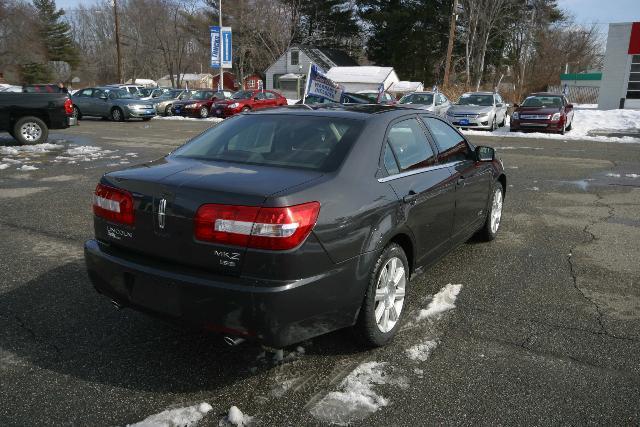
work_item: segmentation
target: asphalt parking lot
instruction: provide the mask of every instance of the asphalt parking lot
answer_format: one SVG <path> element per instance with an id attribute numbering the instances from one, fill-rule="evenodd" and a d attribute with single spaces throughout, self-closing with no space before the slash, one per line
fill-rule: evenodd
<path id="1" fill-rule="evenodd" d="M 116 311 L 107 299 L 94 292 L 83 268 L 82 243 L 92 236 L 91 194 L 103 172 L 158 158 L 210 126 L 210 122 L 156 120 L 120 123 L 84 119 L 78 127 L 51 133 L 50 143 L 39 152 L 18 150 L 7 133 L 0 133 L 3 163 L 10 165 L 0 172 L 0 425 L 127 425 L 168 409 L 208 402 L 213 408 L 198 425 L 216 426 L 233 404 L 262 425 L 311 425 L 335 422 L 372 425 L 491 424 L 638 424 L 640 420 L 640 144 L 626 144 L 471 136 L 471 141 L 496 147 L 509 175 L 501 232 L 490 245 L 471 241 L 410 282 L 408 321 L 390 347 L 362 352 L 345 330 L 286 349 L 284 363 L 274 363 L 258 346 L 248 343 L 228 348 L 218 336 L 169 325 L 130 310 Z M 454 308 L 419 322 L 421 312 L 447 284 L 461 284 Z M 363 365 L 374 370 L 373 380 L 359 386 L 361 394 L 340 393 L 355 369 Z M 411 357 L 414 348 L 422 348 L 422 357 Z"/>

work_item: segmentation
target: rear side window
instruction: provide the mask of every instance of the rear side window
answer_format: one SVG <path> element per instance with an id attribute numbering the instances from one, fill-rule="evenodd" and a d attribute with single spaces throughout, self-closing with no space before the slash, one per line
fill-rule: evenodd
<path id="1" fill-rule="evenodd" d="M 337 169 L 361 131 L 364 122 L 358 120 L 329 117 L 298 116 L 269 114 L 261 115 L 240 116 L 225 121 L 194 139 L 174 152 L 173 156 L 215 161 L 226 161 L 238 163 L 287 167 L 329 171 Z"/>
<path id="2" fill-rule="evenodd" d="M 471 158 L 471 153 L 468 145 L 462 136 L 450 126 L 442 121 L 428 116 L 421 116 L 427 125 L 440 151 L 440 161 L 443 163 L 462 161 Z"/>
<path id="3" fill-rule="evenodd" d="M 399 122 L 393 125 L 390 129 L 387 136 L 387 141 L 391 148 L 399 165 L 401 171 L 405 171 L 415 169 L 431 166 L 435 163 L 435 156 L 423 130 L 415 118 Z"/>
<path id="4" fill-rule="evenodd" d="M 389 175 L 399 174 L 399 169 L 393 153 L 389 145 L 390 144 L 385 144 L 384 161 L 385 167 Z"/>

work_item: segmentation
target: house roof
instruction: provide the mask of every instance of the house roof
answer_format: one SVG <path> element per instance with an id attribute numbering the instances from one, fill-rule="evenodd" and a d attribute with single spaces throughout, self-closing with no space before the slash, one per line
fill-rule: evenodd
<path id="1" fill-rule="evenodd" d="M 400 82 L 395 82 L 391 84 L 391 85 L 387 90 L 391 92 L 408 92 L 419 91 L 423 89 L 423 84 L 420 82 L 402 81 L 398 81 Z"/>
<path id="2" fill-rule="evenodd" d="M 313 62 L 325 70 L 329 69 L 336 66 L 355 66 L 359 65 L 356 60 L 351 57 L 345 52 L 341 50 L 328 48 L 307 46 L 305 45 L 298 45 L 297 47 L 307 55 L 311 60 Z"/>
<path id="3" fill-rule="evenodd" d="M 181 74 L 181 80 L 184 81 L 199 81 L 206 78 L 210 78 L 214 77 L 212 75 L 207 73 L 206 74 L 184 73 L 186 74 Z M 166 75 L 159 80 L 170 80 L 170 75 Z M 174 74 L 174 78 L 178 77 Z"/>
<path id="4" fill-rule="evenodd" d="M 332 67 L 327 73 L 327 77 L 332 80 L 339 83 L 383 83 L 393 71 L 393 67 L 363 66 L 348 66 L 344 67 Z"/>

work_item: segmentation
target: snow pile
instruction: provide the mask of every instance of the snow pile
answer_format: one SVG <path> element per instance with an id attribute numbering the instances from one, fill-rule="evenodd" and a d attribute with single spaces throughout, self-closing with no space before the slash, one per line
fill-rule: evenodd
<path id="1" fill-rule="evenodd" d="M 640 174 L 630 173 L 626 174 L 616 173 L 607 173 L 606 176 L 608 177 L 619 178 L 623 177 L 636 179 L 634 178 L 640 178 Z"/>
<path id="2" fill-rule="evenodd" d="M 444 312 L 455 308 L 455 302 L 462 287 L 462 284 L 448 284 L 437 293 L 433 297 L 433 298 L 426 309 L 420 310 L 417 317 L 417 321 L 433 317 Z"/>
<path id="3" fill-rule="evenodd" d="M 386 363 L 367 362 L 360 365 L 343 380 L 339 386 L 339 391 L 330 392 L 312 408 L 311 413 L 314 417 L 322 421 L 344 425 L 364 418 L 382 407 L 388 405 L 388 401 L 373 390 L 373 386 L 385 384 L 387 379 L 383 371 Z"/>
<path id="4" fill-rule="evenodd" d="M 12 146 L 4 146 L 0 147 L 0 155 L 15 156 L 19 155 L 22 153 L 46 153 L 55 150 L 60 150 L 64 149 L 64 145 L 58 144 L 46 143 L 41 144 L 32 145 Z"/>
<path id="5" fill-rule="evenodd" d="M 429 357 L 431 353 L 438 346 L 438 342 L 434 340 L 429 340 L 422 343 L 416 345 L 406 350 L 406 354 L 411 360 L 418 361 L 426 361 Z"/>
<path id="6" fill-rule="evenodd" d="M 17 170 L 22 171 L 29 171 L 38 170 L 38 168 L 34 166 L 25 164 L 20 167 L 17 168 Z"/>
<path id="7" fill-rule="evenodd" d="M 224 419 L 219 422 L 219 426 L 226 426 L 230 425 L 242 427 L 243 426 L 247 426 L 251 424 L 254 418 L 245 414 L 236 406 L 232 406 L 229 410 L 228 415 Z"/>
<path id="8" fill-rule="evenodd" d="M 8 168 L 10 165 L 7 163 L 0 163 L 0 170 L 2 170 Z"/>
<path id="9" fill-rule="evenodd" d="M 291 99 L 287 98 L 287 101 L 288 105 L 294 105 L 301 100 L 295 99 Z"/>
<path id="10" fill-rule="evenodd" d="M 158 414 L 152 415 L 137 423 L 128 425 L 128 427 L 186 427 L 193 426 L 203 418 L 203 416 L 213 409 L 208 403 L 202 403 L 197 405 L 164 411 Z"/>
<path id="11" fill-rule="evenodd" d="M 566 140 L 581 140 L 603 142 L 640 143 L 640 137 L 632 137 L 628 136 L 622 137 L 596 136 L 591 136 L 591 133 L 596 131 L 613 132 L 620 132 L 631 131 L 640 129 L 640 110 L 599 110 L 587 108 L 588 109 L 575 109 L 572 126 L 572 130 L 567 132 L 563 135 L 551 133 L 545 133 L 533 132 L 529 133 L 517 132 L 510 132 L 509 124 L 509 116 L 507 119 L 507 125 L 492 132 L 469 130 L 462 130 L 463 133 L 469 135 L 489 135 L 509 137 L 532 138 Z"/>
<path id="12" fill-rule="evenodd" d="M 164 120 L 187 121 L 204 121 L 208 122 L 219 123 L 225 119 L 217 117 L 199 118 L 192 117 L 174 116 L 155 116 L 152 120 Z"/>

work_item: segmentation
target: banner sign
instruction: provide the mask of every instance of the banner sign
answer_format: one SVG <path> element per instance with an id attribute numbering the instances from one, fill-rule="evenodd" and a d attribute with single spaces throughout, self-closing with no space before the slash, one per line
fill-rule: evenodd
<path id="1" fill-rule="evenodd" d="M 231 27 L 227 27 L 211 26 L 210 29 L 211 53 L 211 68 L 220 68 L 220 57 L 222 54 L 222 64 L 223 68 L 232 68 L 232 31 Z"/>
<path id="2" fill-rule="evenodd" d="M 343 87 L 334 82 L 325 76 L 324 70 L 314 64 L 311 64 L 309 70 L 305 94 L 305 99 L 307 95 L 314 95 L 329 99 L 336 102 L 340 102 L 342 94 L 344 90 Z"/>

